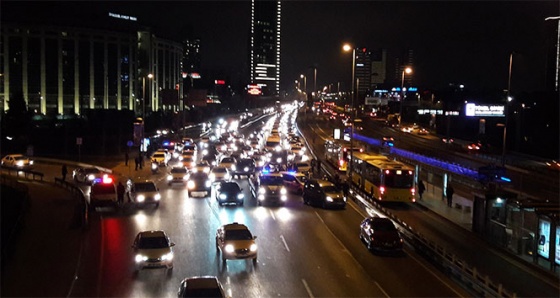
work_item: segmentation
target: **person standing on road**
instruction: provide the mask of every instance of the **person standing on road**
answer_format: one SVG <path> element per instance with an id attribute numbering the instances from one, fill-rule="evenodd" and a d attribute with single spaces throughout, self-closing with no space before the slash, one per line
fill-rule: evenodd
<path id="1" fill-rule="evenodd" d="M 424 192 L 426 188 L 422 180 L 420 180 L 418 186 L 418 190 L 419 198 L 421 201 L 423 197 L 422 197 Z"/>
<path id="2" fill-rule="evenodd" d="M 128 150 L 126 151 L 125 152 L 125 166 L 128 166 L 129 156 Z"/>
<path id="3" fill-rule="evenodd" d="M 452 202 L 454 191 L 453 187 L 449 184 L 448 185 L 446 189 L 446 193 L 447 203 L 448 207 L 452 207 Z"/>
<path id="4" fill-rule="evenodd" d="M 61 172 L 62 176 L 62 180 L 65 181 L 66 179 L 67 171 L 68 173 L 67 167 L 64 163 L 62 166 Z"/>
<path id="5" fill-rule="evenodd" d="M 134 159 L 135 163 L 135 171 L 137 171 L 139 166 L 139 157 L 137 157 Z"/>
<path id="6" fill-rule="evenodd" d="M 118 185 L 117 186 L 117 190 L 118 202 L 119 206 L 122 206 L 123 204 L 125 189 L 124 185 L 119 181 Z"/>

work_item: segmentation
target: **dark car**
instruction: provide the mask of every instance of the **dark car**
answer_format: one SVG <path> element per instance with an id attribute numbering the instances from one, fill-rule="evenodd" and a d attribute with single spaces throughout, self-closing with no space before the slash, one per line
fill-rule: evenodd
<path id="1" fill-rule="evenodd" d="M 233 172 L 233 177 L 238 177 L 245 176 L 250 177 L 254 175 L 256 166 L 255 167 L 255 162 L 253 159 L 249 158 L 243 158 L 238 160 L 237 161 L 236 166 L 234 171 Z"/>
<path id="2" fill-rule="evenodd" d="M 223 287 L 219 280 L 214 276 L 196 276 L 183 279 L 180 285 L 178 293 L 178 297 L 182 298 L 183 297 L 226 297 Z"/>
<path id="3" fill-rule="evenodd" d="M 235 204 L 243 207 L 244 199 L 244 195 L 242 190 L 236 182 L 221 182 L 216 188 L 216 199 L 220 206 L 227 204 Z"/>
<path id="4" fill-rule="evenodd" d="M 370 217 L 363 220 L 360 226 L 360 239 L 365 243 L 368 250 L 374 250 L 382 252 L 398 252 L 403 250 L 403 240 L 401 237 L 399 232 L 393 223 L 389 218 L 374 217 Z"/>
<path id="5" fill-rule="evenodd" d="M 346 204 L 346 198 L 342 190 L 336 187 L 332 182 L 324 180 L 309 180 L 305 182 L 303 190 L 303 200 L 305 204 L 322 206 L 323 208 L 334 207 L 345 208 Z"/>
<path id="6" fill-rule="evenodd" d="M 204 197 L 210 194 L 211 188 L 212 183 L 209 177 L 208 173 L 202 171 L 198 172 L 194 172 L 188 175 L 187 186 L 189 196 L 193 197 L 196 196 L 200 196 Z"/>

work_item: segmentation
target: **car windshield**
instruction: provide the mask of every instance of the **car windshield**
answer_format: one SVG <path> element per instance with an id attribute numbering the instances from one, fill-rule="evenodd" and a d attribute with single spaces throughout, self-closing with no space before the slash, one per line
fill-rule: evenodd
<path id="1" fill-rule="evenodd" d="M 221 167 L 216 167 L 218 168 L 215 168 L 211 171 L 214 173 L 226 173 L 227 171 L 226 169 Z"/>
<path id="2" fill-rule="evenodd" d="M 84 169 L 84 172 L 87 174 L 93 174 L 100 173 L 100 170 L 96 168 L 86 168 L 88 169 Z"/>
<path id="3" fill-rule="evenodd" d="M 384 232 L 395 231 L 397 230 L 393 223 L 391 221 L 387 220 L 375 220 L 372 225 L 376 231 L 382 231 Z"/>
<path id="4" fill-rule="evenodd" d="M 135 186 L 135 191 L 140 192 L 153 192 L 157 191 L 157 189 L 154 183 L 150 182 L 146 182 L 144 183 L 135 183 L 134 188 Z"/>
<path id="5" fill-rule="evenodd" d="M 175 167 L 177 168 L 173 168 L 171 169 L 171 173 L 187 173 L 187 169 L 185 168 L 179 167 Z"/>
<path id="6" fill-rule="evenodd" d="M 260 183 L 263 185 L 282 185 L 283 183 L 283 178 L 280 176 L 262 176 L 260 179 Z"/>
<path id="7" fill-rule="evenodd" d="M 225 158 L 220 162 L 225 163 L 234 163 L 234 162 L 233 158 Z"/>
<path id="8" fill-rule="evenodd" d="M 228 240 L 251 240 L 252 236 L 249 230 L 245 229 L 235 229 L 233 230 L 226 230 L 225 235 L 225 239 Z"/>
<path id="9" fill-rule="evenodd" d="M 322 188 L 325 193 L 330 193 L 339 192 L 339 191 L 336 187 L 332 185 L 327 185 L 329 186 L 325 186 Z"/>
<path id="10" fill-rule="evenodd" d="M 169 247 L 169 243 L 166 237 L 141 237 L 138 243 L 138 248 L 143 249 L 152 249 L 165 248 Z"/>
<path id="11" fill-rule="evenodd" d="M 240 188 L 238 184 L 236 183 L 222 183 L 221 186 L 221 191 L 228 192 L 240 192 Z"/>
<path id="12" fill-rule="evenodd" d="M 152 156 L 155 158 L 163 158 L 165 157 L 164 153 L 156 153 Z"/>

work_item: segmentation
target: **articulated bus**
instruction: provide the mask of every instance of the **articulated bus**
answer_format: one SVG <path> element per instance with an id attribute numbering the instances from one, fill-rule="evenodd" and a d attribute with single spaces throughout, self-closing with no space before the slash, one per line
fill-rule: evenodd
<path id="1" fill-rule="evenodd" d="M 349 141 L 341 140 L 327 140 L 325 143 L 325 156 L 326 160 L 334 166 L 339 171 L 343 172 L 347 171 L 348 164 L 350 157 L 351 148 L 354 154 L 364 152 L 364 147 L 354 143 L 352 148 Z"/>
<path id="2" fill-rule="evenodd" d="M 388 159 L 386 156 L 374 154 L 353 154 L 352 184 L 381 202 L 407 202 L 405 203 L 415 202 L 414 168 L 401 162 Z"/>

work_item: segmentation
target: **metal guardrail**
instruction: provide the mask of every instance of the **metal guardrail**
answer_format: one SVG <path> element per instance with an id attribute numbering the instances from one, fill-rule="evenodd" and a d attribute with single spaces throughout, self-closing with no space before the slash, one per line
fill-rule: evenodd
<path id="1" fill-rule="evenodd" d="M 29 179 L 30 175 L 32 180 L 37 180 L 36 178 L 41 178 L 38 180 L 42 181 L 43 181 L 44 174 L 40 172 L 35 171 L 28 169 L 23 169 L 12 167 L 1 166 L 1 169 L 7 171 L 8 175 L 11 176 L 15 176 L 19 177 L 23 176 L 25 179 Z"/>

